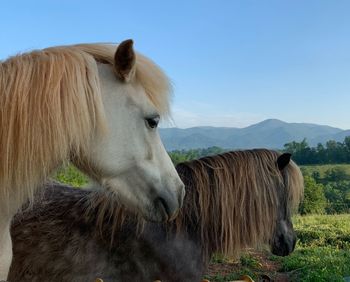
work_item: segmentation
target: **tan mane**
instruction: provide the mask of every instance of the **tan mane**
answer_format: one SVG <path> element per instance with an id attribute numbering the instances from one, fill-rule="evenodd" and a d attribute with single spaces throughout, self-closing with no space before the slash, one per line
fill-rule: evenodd
<path id="1" fill-rule="evenodd" d="M 0 197 L 7 200 L 1 203 L 20 203 L 32 196 L 37 186 L 59 165 L 70 158 L 70 153 L 86 151 L 92 136 L 104 134 L 106 127 L 105 117 L 101 98 L 98 74 L 97 63 L 104 63 L 113 64 L 115 45 L 84 44 L 72 46 L 55 47 L 19 55 L 0 62 Z M 168 80 L 159 68 L 144 56 L 137 54 L 135 83 L 140 83 L 144 88 L 148 96 L 157 108 L 161 114 L 167 114 L 169 110 L 169 92 L 170 88 Z"/>

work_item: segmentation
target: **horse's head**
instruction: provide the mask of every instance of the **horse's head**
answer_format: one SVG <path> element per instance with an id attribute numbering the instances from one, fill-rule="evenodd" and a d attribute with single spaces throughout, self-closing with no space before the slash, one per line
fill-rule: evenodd
<path id="1" fill-rule="evenodd" d="M 87 154 L 85 162 L 79 161 L 75 163 L 90 175 L 105 188 L 114 191 L 119 197 L 121 202 L 141 213 L 145 218 L 155 221 L 165 221 L 173 218 L 181 206 L 184 196 L 184 186 L 177 173 L 161 141 L 157 128 L 161 116 L 168 111 L 169 93 L 170 87 L 165 75 L 152 62 L 141 55 L 134 53 L 132 40 L 127 40 L 118 45 L 114 54 L 114 60 L 112 64 L 101 61 L 98 66 L 102 100 L 106 118 L 108 130 L 106 136 L 94 138 L 91 149 Z"/>
<path id="2" fill-rule="evenodd" d="M 270 243 L 272 253 L 279 256 L 286 256 L 293 252 L 296 244 L 296 235 L 293 226 L 291 218 L 291 212 L 289 204 L 288 194 L 284 185 L 283 189 L 279 190 L 282 192 L 278 194 L 279 201 L 277 215 L 277 220 L 274 233 Z M 277 165 L 280 171 L 280 173 L 284 174 L 284 170 L 289 163 L 290 162 L 291 154 L 285 153 L 278 157 L 277 161 Z"/>

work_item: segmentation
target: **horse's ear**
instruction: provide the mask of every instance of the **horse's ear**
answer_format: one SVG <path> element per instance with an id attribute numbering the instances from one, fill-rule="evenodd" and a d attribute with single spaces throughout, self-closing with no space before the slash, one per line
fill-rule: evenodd
<path id="1" fill-rule="evenodd" d="M 291 154 L 289 153 L 284 153 L 278 157 L 277 162 L 277 163 L 279 170 L 283 170 L 289 163 L 291 158 Z"/>
<path id="2" fill-rule="evenodd" d="M 135 53 L 133 49 L 133 40 L 129 39 L 120 43 L 117 48 L 114 58 L 114 65 L 116 72 L 118 76 L 122 81 L 129 82 L 133 77 L 135 73 L 135 67 L 136 57 Z"/>

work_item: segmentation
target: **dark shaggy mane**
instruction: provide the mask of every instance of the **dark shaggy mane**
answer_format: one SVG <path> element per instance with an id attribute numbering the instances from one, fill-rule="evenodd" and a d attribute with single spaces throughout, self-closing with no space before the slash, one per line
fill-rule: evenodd
<path id="1" fill-rule="evenodd" d="M 285 192 L 288 197 L 290 212 L 298 205 L 303 192 L 303 179 L 299 169 L 292 161 L 287 167 L 288 171 L 283 173 L 278 169 L 276 161 L 280 154 L 274 151 L 262 149 L 235 151 L 222 154 L 180 164 L 176 167 L 179 174 L 187 187 L 186 203 L 176 221 L 178 230 L 190 227 L 196 227 L 202 247 L 208 255 L 214 251 L 223 253 L 227 255 L 236 256 L 244 248 L 257 246 L 268 241 L 274 230 L 278 207 L 278 195 Z"/>

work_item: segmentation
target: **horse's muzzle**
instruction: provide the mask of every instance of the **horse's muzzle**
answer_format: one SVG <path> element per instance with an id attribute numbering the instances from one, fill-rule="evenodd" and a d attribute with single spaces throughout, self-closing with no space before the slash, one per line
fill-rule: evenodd
<path id="1" fill-rule="evenodd" d="M 153 201 L 155 217 L 155 221 L 163 221 L 161 222 L 170 221 L 174 219 L 175 219 L 179 212 L 179 210 L 182 206 L 185 193 L 184 185 L 182 183 L 179 189 L 177 194 L 171 194 L 167 192 L 163 192 L 158 195 Z"/>

